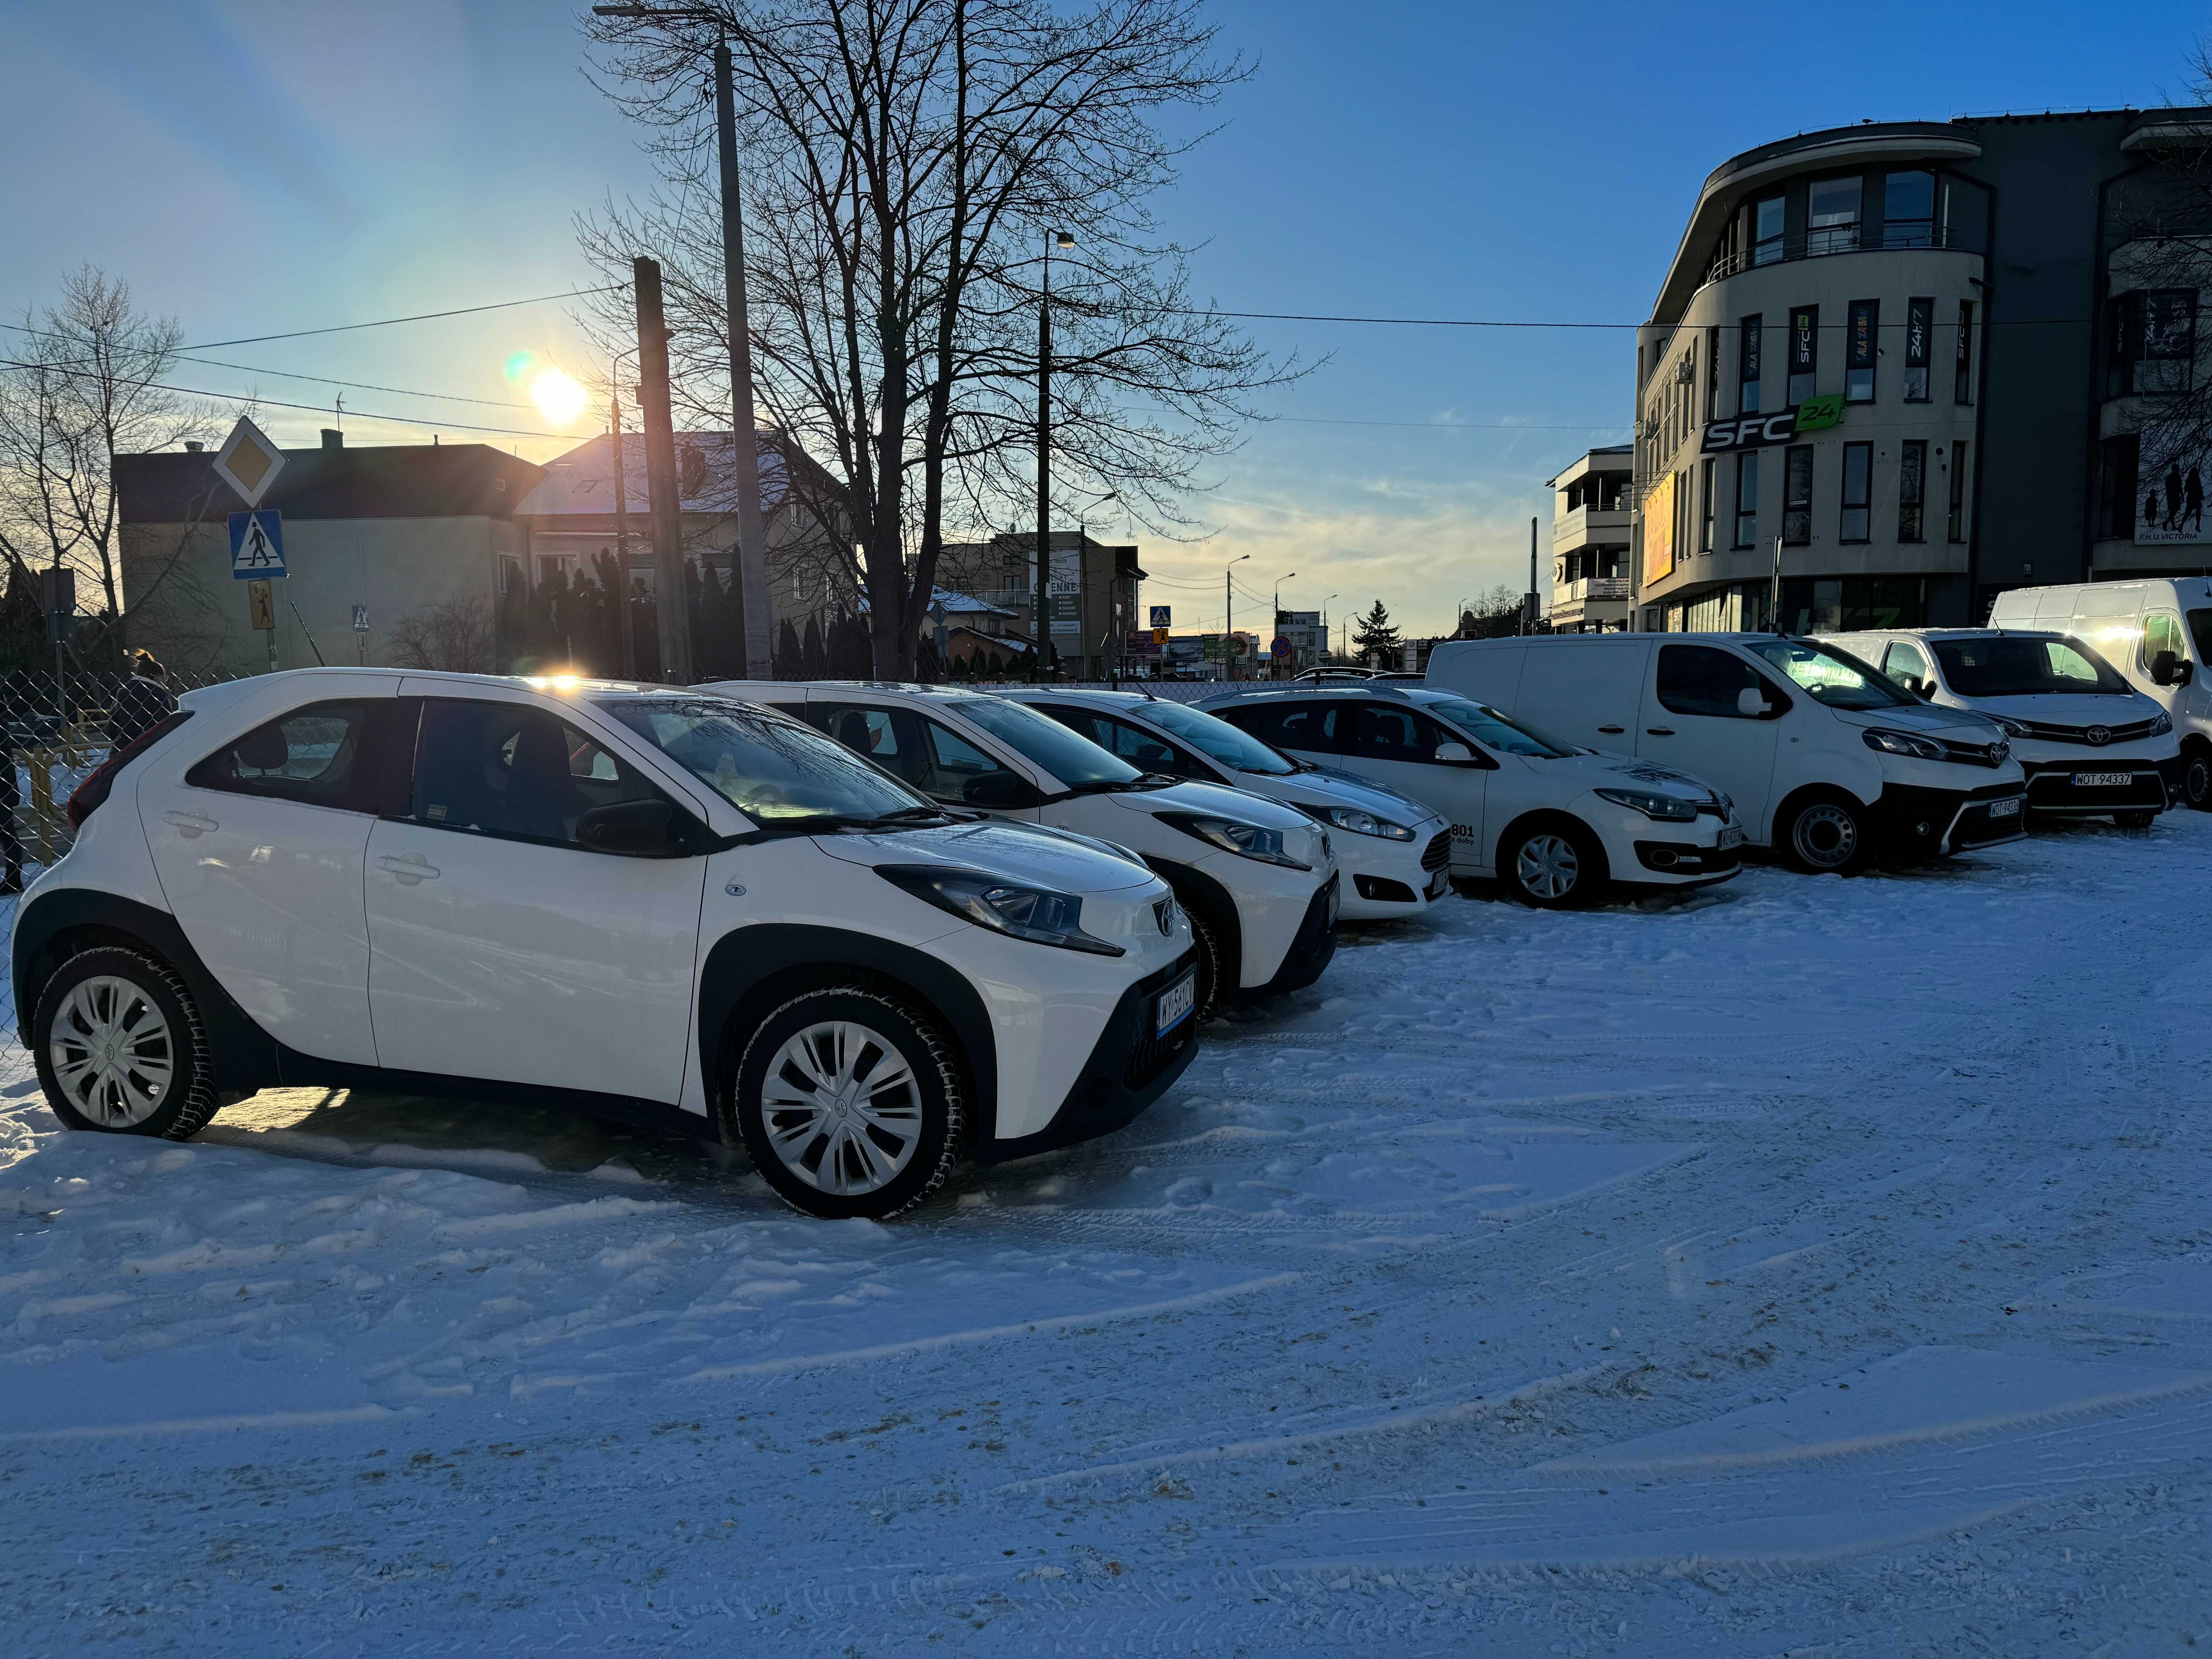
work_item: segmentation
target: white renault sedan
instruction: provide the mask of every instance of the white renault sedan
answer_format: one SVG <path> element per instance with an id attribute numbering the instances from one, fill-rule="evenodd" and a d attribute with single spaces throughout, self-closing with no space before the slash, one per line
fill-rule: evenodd
<path id="1" fill-rule="evenodd" d="M 1449 890 L 1450 827 L 1433 808 L 1374 783 L 1286 756 L 1241 729 L 1201 709 L 1144 694 L 1055 687 L 1012 689 L 999 694 L 1038 708 L 1142 770 L 1240 788 L 1301 810 L 1330 828 L 1347 885 L 1340 914 L 1347 920 L 1382 920 L 1418 915 Z"/>
<path id="2" fill-rule="evenodd" d="M 1254 688 L 1209 700 L 1200 707 L 1299 759 L 1334 766 L 1431 805 L 1450 821 L 1453 874 L 1497 878 L 1525 904 L 1560 909 L 1596 902 L 1614 885 L 1679 888 L 1725 881 L 1738 872 L 1743 832 L 1725 797 L 1694 778 L 1649 762 L 1600 754 L 1556 743 L 1466 697 L 1420 686 L 1370 683 Z"/>
<path id="3" fill-rule="evenodd" d="M 178 713 L 108 759 L 70 801 L 76 843 L 23 896 L 12 939 L 16 1009 L 49 1103 L 69 1127 L 187 1139 L 228 1099 L 276 1085 L 356 1086 L 559 1105 L 744 1145 L 772 1188 L 814 1216 L 884 1218 L 921 1200 L 964 1155 L 995 1162 L 1117 1129 L 1170 1085 L 1194 1052 L 1196 952 L 1167 884 L 1106 847 L 945 808 L 797 721 L 723 696 L 647 686 L 347 668 L 279 673 L 185 693 Z"/>

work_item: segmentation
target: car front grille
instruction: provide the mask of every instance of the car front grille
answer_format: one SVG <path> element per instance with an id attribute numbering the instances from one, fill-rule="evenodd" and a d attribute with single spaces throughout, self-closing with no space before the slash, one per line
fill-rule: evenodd
<path id="1" fill-rule="evenodd" d="M 1954 762 L 1978 764 L 1991 768 L 2002 767 L 2010 756 L 2009 742 L 2001 739 L 1995 744 L 1984 745 L 1941 740 L 1948 759 Z"/>
<path id="2" fill-rule="evenodd" d="M 1447 830 L 1437 833 L 1425 846 L 1421 854 L 1420 862 L 1423 871 L 1432 873 L 1449 866 L 1450 859 L 1450 831 Z"/>
<path id="3" fill-rule="evenodd" d="M 2138 740 L 2151 736 L 2155 720 L 2104 726 L 2078 727 L 2038 722 L 2022 722 L 2031 738 L 2040 741 L 2096 747 Z M 2101 740 L 2092 737 L 2091 732 L 2101 731 L 2106 734 Z"/>

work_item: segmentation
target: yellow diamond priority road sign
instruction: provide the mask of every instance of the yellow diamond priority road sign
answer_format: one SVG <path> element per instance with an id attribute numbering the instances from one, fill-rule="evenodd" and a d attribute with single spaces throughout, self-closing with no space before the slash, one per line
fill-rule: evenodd
<path id="1" fill-rule="evenodd" d="M 284 458 L 275 444 L 248 419 L 241 416 L 216 454 L 212 465 L 217 475 L 234 489 L 250 509 L 258 505 L 285 465 Z"/>

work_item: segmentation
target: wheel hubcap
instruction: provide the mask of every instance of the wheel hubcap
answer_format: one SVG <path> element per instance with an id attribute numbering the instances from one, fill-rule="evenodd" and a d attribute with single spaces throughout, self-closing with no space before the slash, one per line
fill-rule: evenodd
<path id="1" fill-rule="evenodd" d="M 1572 844 L 1562 836 L 1547 834 L 1532 836 L 1522 843 L 1516 860 L 1516 874 L 1522 886 L 1534 896 L 1548 900 L 1563 898 L 1572 890 L 1579 878 L 1579 859 Z"/>
<path id="2" fill-rule="evenodd" d="M 118 977 L 97 975 L 70 989 L 50 1032 L 49 1055 L 60 1089 L 74 1109 L 90 1121 L 112 1128 L 129 1128 L 146 1121 L 167 1101 L 174 1076 L 175 1048 L 167 1020 L 142 988 Z"/>
<path id="3" fill-rule="evenodd" d="M 1825 805 L 1813 806 L 1799 815 L 1794 836 L 1796 848 L 1807 863 L 1823 868 L 1836 868 L 1848 862 L 1856 849 L 1858 832 L 1856 823 L 1850 814 L 1838 806 Z"/>
<path id="4" fill-rule="evenodd" d="M 889 1039 L 866 1025 L 836 1020 L 808 1026 L 787 1041 L 770 1061 L 763 1085 L 763 1115 L 771 1145 L 785 1168 L 819 1191 L 837 1195 L 859 1195 L 878 1190 L 899 1175 L 912 1161 L 922 1123 L 922 1102 L 913 1069 Z"/>

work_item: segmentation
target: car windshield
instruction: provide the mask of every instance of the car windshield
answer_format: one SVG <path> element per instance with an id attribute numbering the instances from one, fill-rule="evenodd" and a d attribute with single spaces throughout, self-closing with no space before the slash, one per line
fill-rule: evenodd
<path id="1" fill-rule="evenodd" d="M 1144 705 L 1143 717 L 1173 735 L 1184 740 L 1214 759 L 1239 771 L 1264 775 L 1286 775 L 1297 770 L 1295 765 L 1265 743 L 1216 716 L 1163 700 Z"/>
<path id="2" fill-rule="evenodd" d="M 1559 758 L 1567 751 L 1544 740 L 1489 708 L 1464 699 L 1441 699 L 1425 702 L 1427 710 L 1451 721 L 1462 731 L 1498 752 L 1541 758 Z"/>
<path id="3" fill-rule="evenodd" d="M 817 817 L 869 823 L 895 817 L 937 816 L 942 809 L 827 737 L 781 715 L 738 702 L 690 696 L 604 699 L 596 705 L 691 773 L 754 821 L 772 827 Z"/>
<path id="4" fill-rule="evenodd" d="M 1992 697 L 2048 694 L 2130 694 L 2125 682 L 2087 644 L 2070 639 L 2015 636 L 1936 640 L 1932 647 L 1949 688 L 1962 697 Z"/>
<path id="5" fill-rule="evenodd" d="M 969 697 L 949 701 L 943 705 L 995 737 L 1071 789 L 1112 787 L 1134 782 L 1145 775 L 1103 748 L 1038 711 L 1022 704 L 992 697 Z"/>
<path id="6" fill-rule="evenodd" d="M 1899 689 L 1874 668 L 1840 651 L 1825 649 L 1802 640 L 1778 637 L 1747 643 L 1747 648 L 1783 672 L 1816 701 L 1832 708 L 1852 711 L 1917 705 L 1917 700 Z"/>

